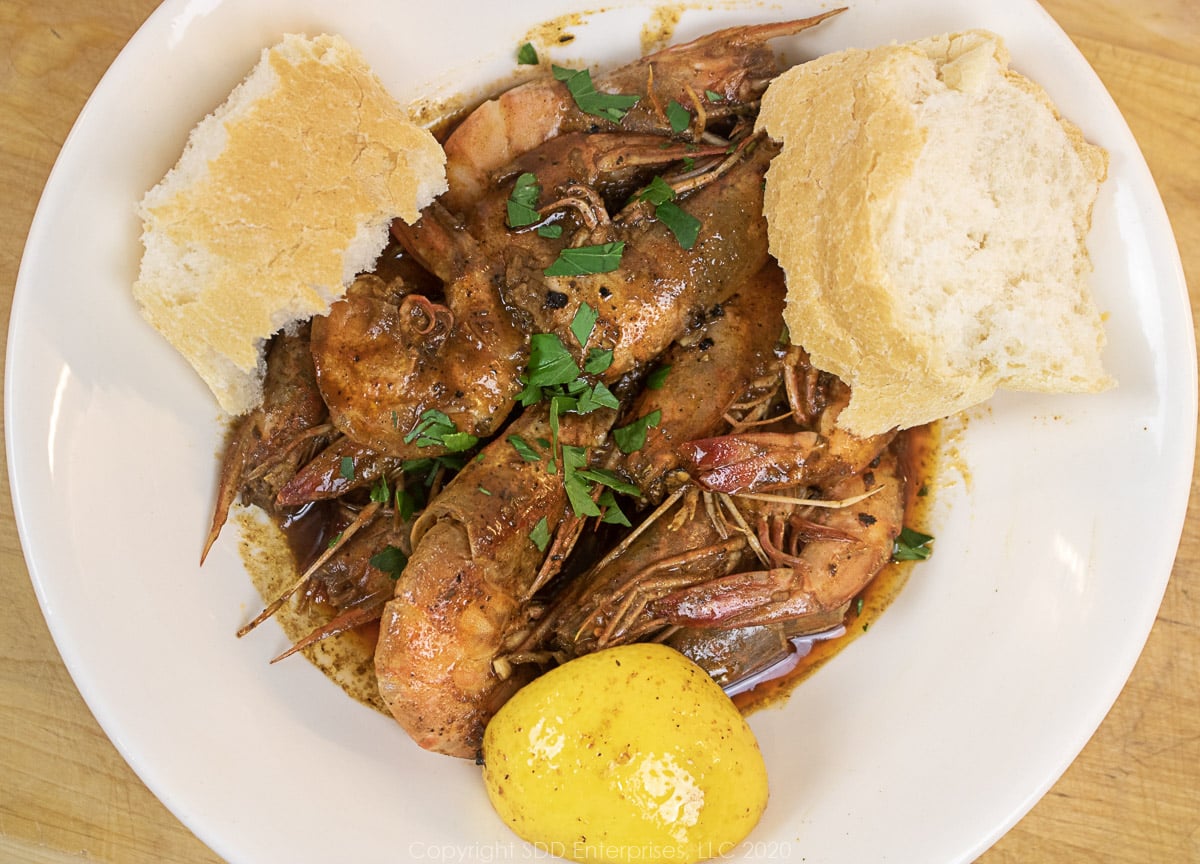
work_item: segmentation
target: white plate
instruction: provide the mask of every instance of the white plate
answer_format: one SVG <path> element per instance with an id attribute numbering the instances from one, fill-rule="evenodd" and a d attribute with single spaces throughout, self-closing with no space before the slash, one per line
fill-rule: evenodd
<path id="1" fill-rule="evenodd" d="M 230 536 L 224 536 L 202 572 L 196 562 L 212 498 L 221 428 L 215 403 L 183 362 L 139 319 L 129 295 L 141 252 L 134 203 L 176 161 L 188 132 L 251 68 L 261 49 L 288 31 L 340 31 L 361 49 L 401 100 L 474 91 L 511 73 L 513 52 L 531 25 L 591 1 L 506 4 L 457 0 L 404 5 L 375 0 L 171 0 L 155 13 L 118 58 L 83 111 L 47 184 L 26 248 L 12 313 L 5 397 L 9 466 L 22 542 L 45 616 L 72 675 L 99 722 L 144 781 L 200 838 L 233 863 L 523 859 L 534 855 L 493 816 L 474 765 L 420 752 L 390 721 L 350 701 L 305 662 L 266 665 L 284 641 L 272 625 L 239 642 L 232 634 L 258 606 Z M 1188 495 L 1197 414 L 1195 348 L 1183 275 L 1164 210 L 1136 144 L 1098 79 L 1052 20 L 1029 0 L 966 3 L 865 1 L 796 43 L 808 53 L 875 44 L 971 26 L 986 26 L 1006 36 L 1017 68 L 1032 76 L 1112 159 L 1091 232 L 1096 296 L 1107 317 L 1106 364 L 1121 382 L 1113 392 L 1085 397 L 1004 396 L 970 418 L 940 479 L 934 527 L 938 549 L 875 628 L 799 689 L 785 707 L 752 716 L 771 772 L 772 800 L 760 827 L 737 853 L 750 860 L 951 862 L 973 859 L 1030 808 L 1078 753 L 1116 698 L 1145 641 L 1172 565 Z M 625 60 L 640 52 L 644 0 L 610 0 L 557 62 Z M 675 31 L 678 40 L 730 23 L 809 15 L 823 8 L 806 1 L 686 13 Z"/>

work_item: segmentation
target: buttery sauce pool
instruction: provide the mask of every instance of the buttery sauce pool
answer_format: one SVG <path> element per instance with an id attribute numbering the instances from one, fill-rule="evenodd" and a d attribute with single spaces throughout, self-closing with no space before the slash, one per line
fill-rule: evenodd
<path id="1" fill-rule="evenodd" d="M 914 566 L 919 565 L 919 560 L 888 563 L 851 604 L 844 623 L 846 634 L 837 638 L 815 642 L 810 652 L 791 669 L 779 677 L 760 683 L 751 690 L 733 697 L 734 702 L 744 714 L 782 701 L 801 683 L 853 641 L 867 633 L 904 587 Z M 932 501 L 929 492 L 929 481 L 934 475 L 939 438 L 939 426 L 932 424 L 903 432 L 895 444 L 905 478 L 905 505 L 904 526 L 925 533 Z"/>

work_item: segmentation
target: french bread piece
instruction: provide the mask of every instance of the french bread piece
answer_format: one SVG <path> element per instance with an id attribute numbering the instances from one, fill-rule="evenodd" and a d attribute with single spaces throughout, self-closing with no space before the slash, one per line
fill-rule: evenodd
<path id="1" fill-rule="evenodd" d="M 388 226 L 395 216 L 413 222 L 421 209 L 446 188 L 443 151 L 430 132 L 414 124 L 371 71 L 362 55 L 339 35 L 287 35 L 278 45 L 264 50 L 255 68 L 222 105 L 194 128 L 179 162 L 140 202 L 144 252 L 133 294 L 144 317 L 193 365 L 228 414 L 240 415 L 261 403 L 265 342 L 278 330 L 328 310 L 357 273 L 373 266 L 387 239 Z"/>
<path id="2" fill-rule="evenodd" d="M 1050 392 L 1096 392 L 1115 384 L 1100 364 L 1105 335 L 1088 283 L 1092 269 L 1086 246 L 1094 201 L 1107 170 L 1107 152 L 1086 142 L 1078 128 L 1061 117 L 1041 87 L 1009 68 L 1009 55 L 998 35 L 973 30 L 871 49 L 841 51 L 792 68 L 769 85 L 757 124 L 783 146 L 767 173 L 765 195 L 770 248 L 787 275 L 788 295 L 785 316 L 791 341 L 807 349 L 815 366 L 840 376 L 853 390 L 838 425 L 861 436 L 938 420 L 990 398 L 997 388 Z"/>

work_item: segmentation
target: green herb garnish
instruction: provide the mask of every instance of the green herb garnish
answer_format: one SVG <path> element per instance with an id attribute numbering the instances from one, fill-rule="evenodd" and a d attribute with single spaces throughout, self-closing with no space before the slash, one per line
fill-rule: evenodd
<path id="1" fill-rule="evenodd" d="M 620 122 L 628 111 L 641 99 L 638 95 L 605 93 L 596 90 L 589 71 L 585 69 L 581 70 L 574 70 L 554 65 L 551 70 L 555 78 L 564 83 L 579 109 L 585 113 L 604 118 L 616 123 Z"/>
<path id="2" fill-rule="evenodd" d="M 692 249 L 698 237 L 701 221 L 685 211 L 674 202 L 666 202 L 655 207 L 655 215 L 675 236 L 681 247 L 686 250 Z"/>
<path id="3" fill-rule="evenodd" d="M 543 273 L 547 276 L 574 276 L 600 274 L 614 271 L 619 268 L 624 246 L 623 241 L 561 249 L 557 259 Z"/>
<path id="4" fill-rule="evenodd" d="M 536 333 L 531 336 L 529 359 L 525 375 L 526 389 L 535 388 L 540 392 L 534 402 L 541 400 L 541 389 L 566 384 L 578 378 L 581 371 L 570 353 L 556 334 Z"/>
<path id="5" fill-rule="evenodd" d="M 608 349 L 592 348 L 589 351 L 584 364 L 584 370 L 589 373 L 597 375 L 601 374 L 611 366 L 613 359 L 613 349 Z"/>
<path id="6" fill-rule="evenodd" d="M 586 346 L 599 316 L 595 309 L 586 303 L 581 303 L 572 320 L 570 330 L 577 340 L 581 347 Z"/>
<path id="7" fill-rule="evenodd" d="M 541 190 L 535 175 L 527 171 L 518 175 L 507 203 L 507 223 L 509 227 L 514 228 L 524 227 L 539 222 L 542 218 L 536 207 Z"/>
<path id="8" fill-rule="evenodd" d="M 671 99 L 668 104 L 665 112 L 668 121 L 673 132 L 680 133 L 687 129 L 690 125 L 692 120 L 692 114 L 682 105 L 678 101 Z"/>
<path id="9" fill-rule="evenodd" d="M 369 559 L 369 564 L 385 573 L 394 580 L 399 578 L 408 562 L 408 558 L 402 550 L 392 545 L 388 545 Z"/>
<path id="10" fill-rule="evenodd" d="M 395 495 L 395 507 L 397 514 L 402 521 L 407 521 L 420 509 L 424 506 L 424 500 L 423 496 L 409 491 L 402 487 L 396 490 Z"/>
<path id="11" fill-rule="evenodd" d="M 605 488 L 602 492 L 597 502 L 601 510 L 601 522 L 608 524 L 616 524 L 631 528 L 631 522 L 621 509 L 611 489 Z"/>
<path id="12" fill-rule="evenodd" d="M 649 389 L 653 390 L 657 390 L 661 389 L 665 386 L 666 380 L 671 370 L 671 365 L 665 365 L 657 368 L 647 377 L 645 386 Z"/>
<path id="13" fill-rule="evenodd" d="M 651 181 L 637 196 L 637 200 L 647 202 L 655 206 L 673 200 L 676 194 L 672 186 L 660 176 L 656 175 Z"/>
<path id="14" fill-rule="evenodd" d="M 659 424 L 661 420 L 661 410 L 656 410 L 624 426 L 613 430 L 612 435 L 614 442 L 621 451 L 627 454 L 632 453 L 640 449 L 645 445 L 648 429 Z"/>
<path id="15" fill-rule="evenodd" d="M 601 468 L 579 470 L 579 473 L 582 477 L 621 493 L 633 495 L 641 495 L 641 490 L 635 485 L 626 481 L 612 470 Z"/>
<path id="16" fill-rule="evenodd" d="M 380 476 L 370 492 L 370 500 L 375 503 L 388 504 L 391 498 L 391 493 L 386 476 Z"/>
<path id="17" fill-rule="evenodd" d="M 515 434 L 510 434 L 506 439 L 514 448 L 524 461 L 531 462 L 536 462 L 541 461 L 541 456 L 531 445 L 520 436 Z"/>
<path id="18" fill-rule="evenodd" d="M 677 193 L 662 177 L 656 176 L 651 182 L 638 196 L 638 200 L 647 202 L 654 206 L 655 215 L 674 235 L 682 248 L 690 250 L 696 242 L 701 224 L 700 220 L 685 211 L 674 202 Z"/>
<path id="19" fill-rule="evenodd" d="M 906 527 L 904 527 L 894 542 L 892 560 L 897 561 L 927 560 L 933 552 L 930 546 L 934 538 L 930 536 Z"/>
<path id="20" fill-rule="evenodd" d="M 600 516 L 600 509 L 591 497 L 593 486 L 582 473 L 587 464 L 587 448 L 563 444 L 562 451 L 564 488 L 574 513 L 577 517 Z"/>
<path id="21" fill-rule="evenodd" d="M 550 535 L 547 518 L 544 515 L 536 524 L 529 534 L 530 540 L 534 543 L 538 550 L 544 552 L 549 544 L 550 540 Z"/>
<path id="22" fill-rule="evenodd" d="M 443 446 L 447 452 L 454 453 L 469 450 L 478 443 L 478 438 L 468 433 L 459 432 L 450 417 L 438 409 L 427 409 L 420 417 L 414 427 L 403 439 L 405 443 L 411 443 L 415 440 L 418 447 Z"/>
<path id="23" fill-rule="evenodd" d="M 537 51 L 530 42 L 526 42 L 518 48 L 517 55 L 517 62 L 521 65 L 537 65 L 539 61 Z"/>
<path id="24" fill-rule="evenodd" d="M 345 456 L 340 458 L 339 473 L 341 478 L 348 481 L 353 481 L 355 477 L 355 461 L 353 457 Z"/>

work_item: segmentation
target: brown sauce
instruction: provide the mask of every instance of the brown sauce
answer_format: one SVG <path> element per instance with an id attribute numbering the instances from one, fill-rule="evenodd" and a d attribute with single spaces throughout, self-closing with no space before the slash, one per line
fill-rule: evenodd
<path id="1" fill-rule="evenodd" d="M 800 684 L 856 639 L 866 634 L 903 589 L 914 567 L 922 562 L 889 562 L 860 595 L 861 604 L 853 602 L 845 620 L 846 634 L 835 639 L 816 642 L 811 651 L 784 675 L 760 684 L 750 691 L 735 696 L 734 701 L 743 714 L 774 705 L 785 699 Z M 904 526 L 926 534 L 932 501 L 929 483 L 935 472 L 941 429 L 937 423 L 902 432 L 895 444 L 905 478 L 905 507 Z"/>

